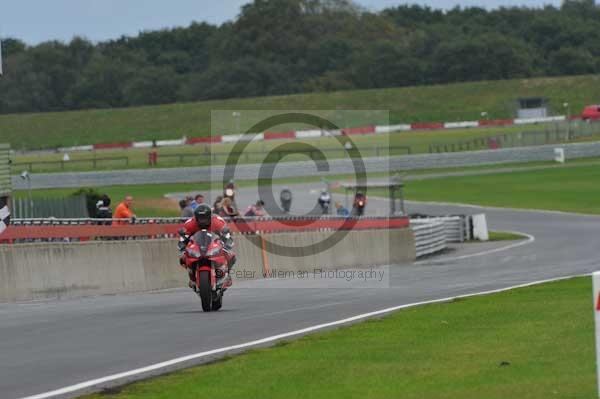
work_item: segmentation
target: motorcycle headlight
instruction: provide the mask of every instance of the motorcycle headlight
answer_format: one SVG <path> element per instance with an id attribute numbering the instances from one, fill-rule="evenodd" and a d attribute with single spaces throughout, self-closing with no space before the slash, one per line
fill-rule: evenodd
<path id="1" fill-rule="evenodd" d="M 207 252 L 207 256 L 211 257 L 214 256 L 218 255 L 220 251 L 220 249 L 219 247 L 215 247 Z"/>
<path id="2" fill-rule="evenodd" d="M 188 248 L 187 253 L 190 257 L 196 258 L 200 258 L 201 257 L 201 253 L 200 252 L 193 249 L 189 249 Z"/>

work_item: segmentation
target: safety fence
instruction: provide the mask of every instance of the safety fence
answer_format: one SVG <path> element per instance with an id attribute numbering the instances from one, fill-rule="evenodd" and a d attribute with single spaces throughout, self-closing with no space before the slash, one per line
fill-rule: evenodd
<path id="1" fill-rule="evenodd" d="M 13 220 L 11 225 L 0 237 L 0 243 L 49 242 L 144 239 L 175 238 L 182 226 L 184 219 L 154 218 L 152 219 L 137 219 L 133 224 L 131 220 L 84 219 L 19 219 Z M 373 217 L 351 218 L 327 217 L 283 217 L 281 218 L 242 218 L 231 220 L 229 226 L 233 233 L 242 234 L 255 234 L 289 232 L 299 232 L 316 231 L 321 232 L 347 230 L 403 229 L 409 227 L 409 219 L 405 217 Z"/>
<path id="2" fill-rule="evenodd" d="M 545 130 L 528 131 L 515 134 L 506 134 L 473 138 L 473 139 L 439 143 L 433 143 L 429 145 L 429 153 L 439 153 L 458 152 L 479 150 L 533 146 L 571 142 L 584 140 L 600 134 L 600 121 L 590 121 L 586 122 L 580 121 L 563 122 L 550 125 L 546 125 Z"/>
<path id="3" fill-rule="evenodd" d="M 87 201 L 85 196 L 82 195 L 70 196 L 63 198 L 51 198 L 37 197 L 33 198 L 17 197 L 10 198 L 10 207 L 12 212 L 13 218 L 17 219 L 21 218 L 27 220 L 26 218 L 47 218 L 38 220 L 53 220 L 48 218 L 72 218 L 84 216 L 88 216 Z"/>
<path id="4" fill-rule="evenodd" d="M 470 225 L 471 225 L 470 216 L 448 216 L 444 217 L 436 217 L 414 218 L 409 221 L 415 237 L 415 242 L 417 257 L 421 257 L 440 252 L 446 249 L 448 243 L 461 243 L 471 239 L 472 235 Z"/>
<path id="5" fill-rule="evenodd" d="M 411 220 L 411 226 L 415 239 L 416 254 L 417 258 L 441 252 L 447 248 L 446 236 L 444 223 L 440 221 L 435 222 L 419 223 L 413 224 Z"/>
<path id="6" fill-rule="evenodd" d="M 113 167 L 117 166 L 122 167 L 128 167 L 130 163 L 130 158 L 126 156 L 121 156 L 117 157 L 95 157 L 87 159 L 75 159 L 52 161 L 36 161 L 32 160 L 23 162 L 17 162 L 12 164 L 12 167 L 19 170 L 26 170 L 30 172 L 56 170 L 64 171 L 69 169 L 73 165 L 78 165 L 89 166 L 90 169 L 96 169 L 99 167 Z"/>

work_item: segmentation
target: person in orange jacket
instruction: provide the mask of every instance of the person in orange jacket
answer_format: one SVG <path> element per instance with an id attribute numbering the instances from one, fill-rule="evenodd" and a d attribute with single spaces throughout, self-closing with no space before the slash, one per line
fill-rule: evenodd
<path id="1" fill-rule="evenodd" d="M 117 225 L 124 225 L 130 223 L 134 223 L 136 216 L 132 209 L 133 198 L 130 196 L 126 196 L 123 202 L 122 202 L 116 207 L 115 212 L 113 216 L 114 219 L 127 219 L 130 221 L 122 220 L 116 220 L 115 223 Z"/>

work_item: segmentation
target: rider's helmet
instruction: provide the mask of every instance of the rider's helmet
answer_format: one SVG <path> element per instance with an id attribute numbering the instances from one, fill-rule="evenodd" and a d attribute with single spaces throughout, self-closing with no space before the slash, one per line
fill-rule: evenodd
<path id="1" fill-rule="evenodd" d="M 198 226 L 201 229 L 208 229 L 211 224 L 212 214 L 212 210 L 208 205 L 204 204 L 199 204 L 194 211 L 194 216 Z"/>

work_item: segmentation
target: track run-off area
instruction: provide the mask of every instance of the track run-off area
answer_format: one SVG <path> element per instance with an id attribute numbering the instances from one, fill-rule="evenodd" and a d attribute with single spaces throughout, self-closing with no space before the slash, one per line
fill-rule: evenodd
<path id="1" fill-rule="evenodd" d="M 150 293 L 0 305 L 0 391 L 4 399 L 70 397 L 204 362 L 252 347 L 266 345 L 319 330 L 336 327 L 421 304 L 448 300 L 456 297 L 487 293 L 549 280 L 587 274 L 599 269 L 600 259 L 596 249 L 600 230 L 600 217 L 562 213 L 408 202 L 408 213 L 439 214 L 461 214 L 486 213 L 491 230 L 525 233 L 529 238 L 524 241 L 465 245 L 452 252 L 408 265 L 392 265 L 385 269 L 389 274 L 386 286 L 341 288 L 295 286 L 284 279 L 237 282 L 226 295 L 223 309 L 215 313 L 202 313 L 199 300 L 188 288 Z M 313 208 L 316 201 L 315 185 L 294 185 L 294 212 Z M 256 200 L 256 189 L 241 189 L 238 193 L 240 203 L 246 204 Z M 368 205 L 371 213 L 387 209 L 386 201 L 371 198 Z"/>

